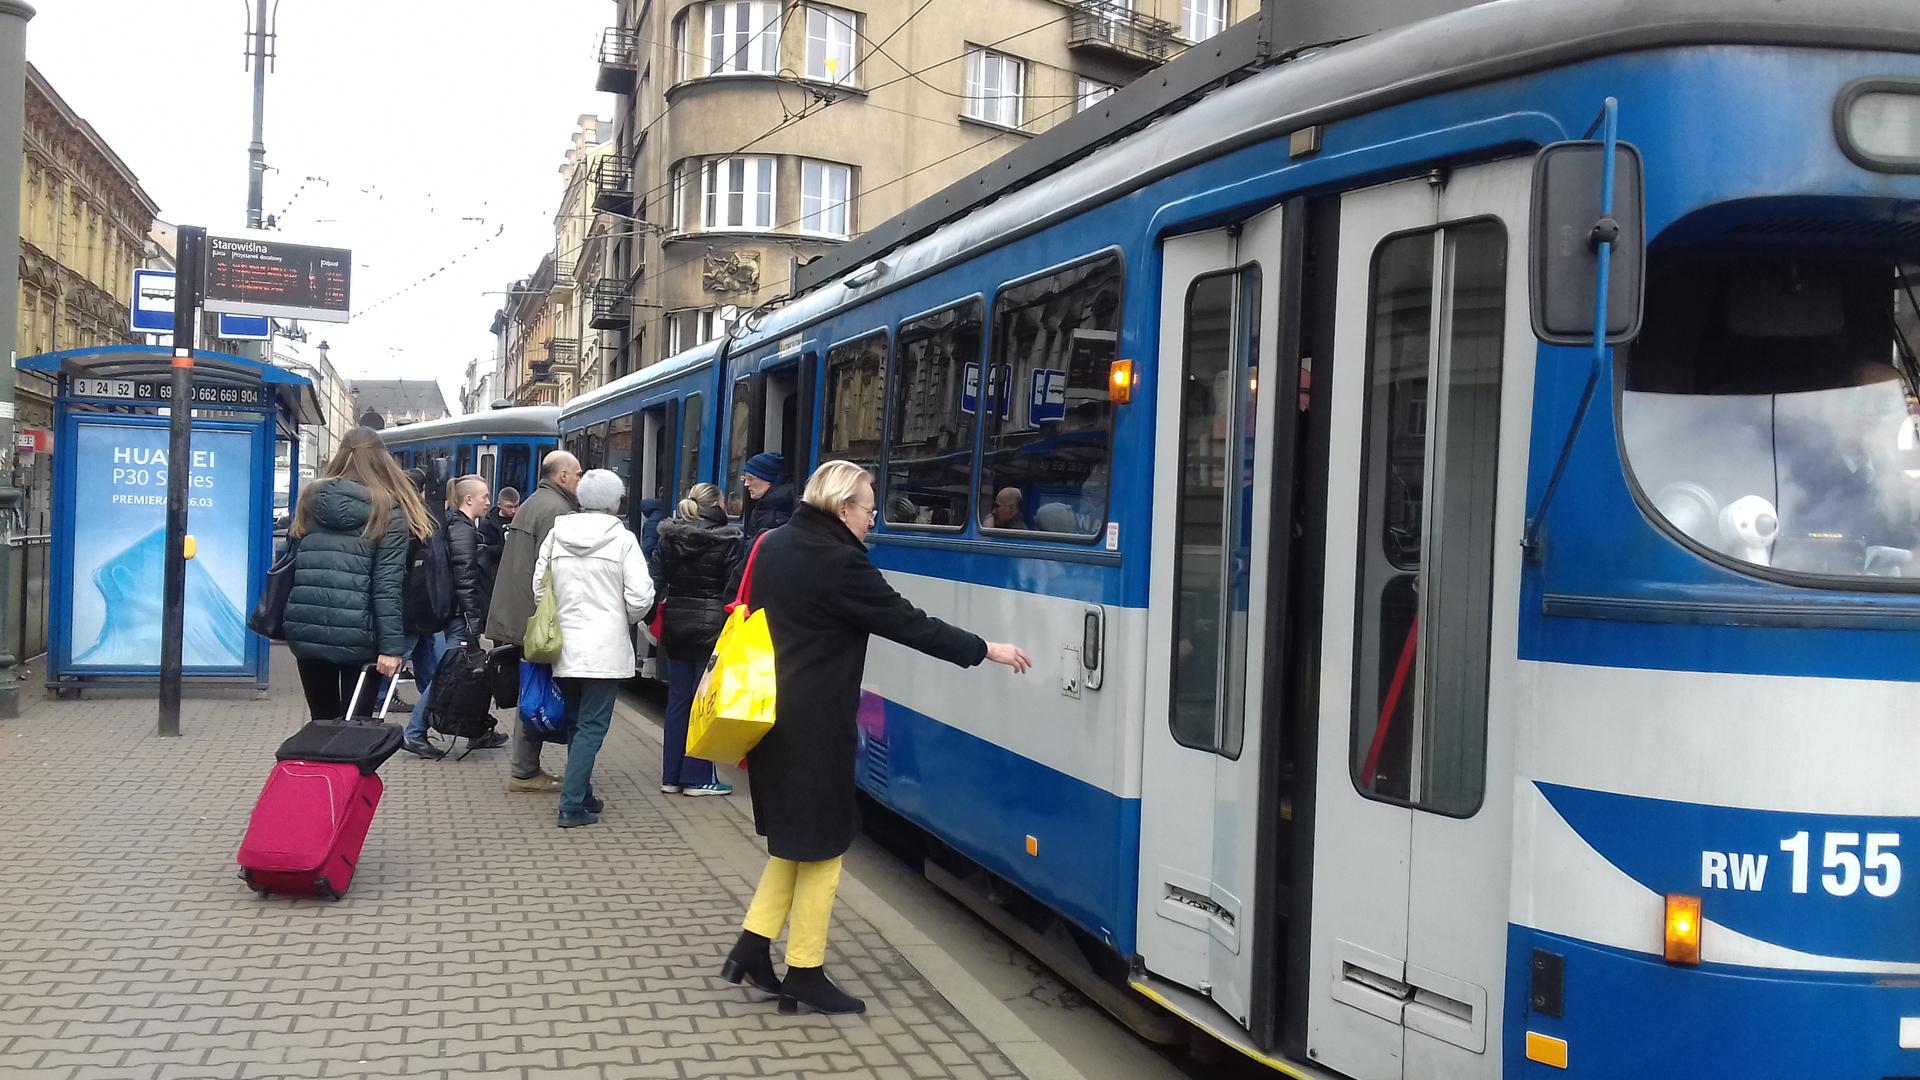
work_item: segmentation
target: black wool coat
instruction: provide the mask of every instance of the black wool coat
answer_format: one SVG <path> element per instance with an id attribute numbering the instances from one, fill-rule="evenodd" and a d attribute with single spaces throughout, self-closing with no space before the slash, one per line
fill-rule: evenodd
<path id="1" fill-rule="evenodd" d="M 670 660 L 705 664 L 727 617 L 725 607 L 735 596 L 726 587 L 734 570 L 741 530 L 728 523 L 724 510 L 716 505 L 703 512 L 699 520 L 689 521 L 678 517 L 660 524 L 658 539 L 649 562 L 657 594 L 664 596 L 664 651 Z"/>
<path id="2" fill-rule="evenodd" d="M 925 614 L 895 592 L 869 560 L 865 547 L 833 516 L 802 503 L 788 524 L 765 535 L 753 564 L 748 606 L 765 610 L 774 650 L 777 687 L 776 724 L 750 753 L 748 771 L 756 825 L 772 856 L 798 861 L 822 861 L 842 855 L 850 846 L 856 826 L 855 787 L 856 719 L 869 635 L 875 634 L 960 666 L 971 667 L 985 660 L 986 644 L 980 637 Z"/>

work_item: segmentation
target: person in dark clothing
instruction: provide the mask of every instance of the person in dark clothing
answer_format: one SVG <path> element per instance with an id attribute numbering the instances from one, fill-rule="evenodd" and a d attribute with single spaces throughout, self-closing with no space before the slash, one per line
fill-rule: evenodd
<path id="1" fill-rule="evenodd" d="M 504 552 L 506 531 L 517 511 L 520 501 L 520 492 L 512 487 L 503 487 L 499 492 L 494 505 L 478 522 L 482 559 L 486 574 L 487 591 L 483 598 L 483 612 L 490 605 L 493 585 L 497 577 L 501 557 Z"/>
<path id="2" fill-rule="evenodd" d="M 302 494 L 288 531 L 294 547 L 294 584 L 288 596 L 284 619 L 286 641 L 295 657 L 312 720 L 341 720 L 363 669 L 371 663 L 386 677 L 398 672 L 405 647 L 401 598 L 410 541 L 430 534 L 434 524 L 377 434 L 364 427 L 351 430 L 321 477 Z M 361 713 L 371 712 L 371 698 L 361 703 Z"/>
<path id="3" fill-rule="evenodd" d="M 747 553 L 760 536 L 787 523 L 795 510 L 795 496 L 793 484 L 786 474 L 786 467 L 783 454 L 770 452 L 753 455 L 743 466 L 742 480 L 751 504 L 745 522 L 734 574 L 729 583 L 730 591 L 737 588 L 741 571 Z"/>
<path id="4" fill-rule="evenodd" d="M 664 501 L 658 498 L 647 498 L 640 502 L 641 517 L 639 535 L 643 556 L 651 562 L 658 542 L 658 530 L 667 517 L 667 510 Z"/>
<path id="5" fill-rule="evenodd" d="M 991 642 L 925 614 L 895 592 L 869 558 L 863 542 L 876 517 L 872 477 L 852 462 L 831 461 L 816 470 L 789 524 L 768 534 L 753 557 L 746 602 L 767 615 L 778 681 L 775 724 L 748 756 L 754 818 L 771 855 L 737 940 L 721 971 L 722 978 L 780 994 L 779 1011 L 862 1012 L 865 1003 L 841 990 L 824 973 L 826 934 L 842 860 L 856 829 L 855 788 L 856 717 L 869 635 L 876 635 L 966 668 L 988 659 L 1024 673 L 1031 661 L 1018 646 Z M 775 980 L 769 946 L 790 918 L 786 979 Z"/>
<path id="6" fill-rule="evenodd" d="M 435 636 L 435 647 L 443 657 L 451 649 L 464 649 L 477 646 L 486 618 L 486 600 L 492 592 L 493 568 L 486 564 L 478 522 L 484 517 L 491 500 L 485 479 L 471 474 L 449 482 L 449 509 L 445 526 L 448 558 L 453 594 L 453 608 L 444 631 Z M 422 757 L 439 758 L 446 752 L 429 742 L 427 708 L 416 709 L 406 728 L 403 749 Z M 486 749 L 504 745 L 510 740 L 505 733 L 494 731 L 472 741 L 471 749 Z"/>
<path id="7" fill-rule="evenodd" d="M 731 787 L 718 782 L 713 763 L 685 755 L 691 705 L 706 663 L 727 617 L 726 606 L 734 595 L 726 590 L 736 561 L 741 530 L 728 522 L 719 488 L 709 483 L 694 484 L 672 520 L 662 523 L 649 567 L 658 594 L 663 595 L 662 648 L 667 662 L 668 696 L 664 736 L 662 793 L 694 796 L 731 794 Z"/>

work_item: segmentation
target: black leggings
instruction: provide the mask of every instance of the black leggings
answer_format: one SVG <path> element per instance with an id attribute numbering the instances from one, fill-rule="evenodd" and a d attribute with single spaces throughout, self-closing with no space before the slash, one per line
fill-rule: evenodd
<path id="1" fill-rule="evenodd" d="M 319 659 L 297 658 L 296 662 L 311 718 L 315 720 L 339 720 L 345 718 L 347 701 L 351 698 L 362 671 L 367 670 L 368 664 L 341 665 Z M 375 706 L 373 699 L 380 689 L 381 680 L 376 674 L 368 677 L 369 687 L 363 687 L 356 715 L 372 716 Z"/>

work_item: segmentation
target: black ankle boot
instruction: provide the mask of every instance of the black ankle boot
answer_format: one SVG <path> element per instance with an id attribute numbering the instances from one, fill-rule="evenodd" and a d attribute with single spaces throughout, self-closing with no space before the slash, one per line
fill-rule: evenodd
<path id="1" fill-rule="evenodd" d="M 801 968 L 789 966 L 786 977 L 781 985 L 778 1011 L 787 1014 L 797 1013 L 803 1008 L 826 1014 L 864 1013 L 866 1007 L 864 1001 L 841 990 L 825 973 L 823 967 Z"/>
<path id="2" fill-rule="evenodd" d="M 781 994 L 781 984 L 774 970 L 770 955 L 770 942 L 768 938 L 743 930 L 722 967 L 720 976 L 728 982 L 737 985 L 744 981 L 764 993 L 776 995 Z"/>

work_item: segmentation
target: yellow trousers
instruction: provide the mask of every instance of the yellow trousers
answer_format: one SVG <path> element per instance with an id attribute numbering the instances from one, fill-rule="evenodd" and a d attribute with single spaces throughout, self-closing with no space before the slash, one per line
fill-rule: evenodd
<path id="1" fill-rule="evenodd" d="M 784 925 L 789 929 L 786 960 L 789 967 L 806 968 L 823 967 L 830 916 L 842 870 L 842 858 L 802 863 L 770 856 L 742 926 L 745 930 L 771 940 L 779 937 Z"/>

